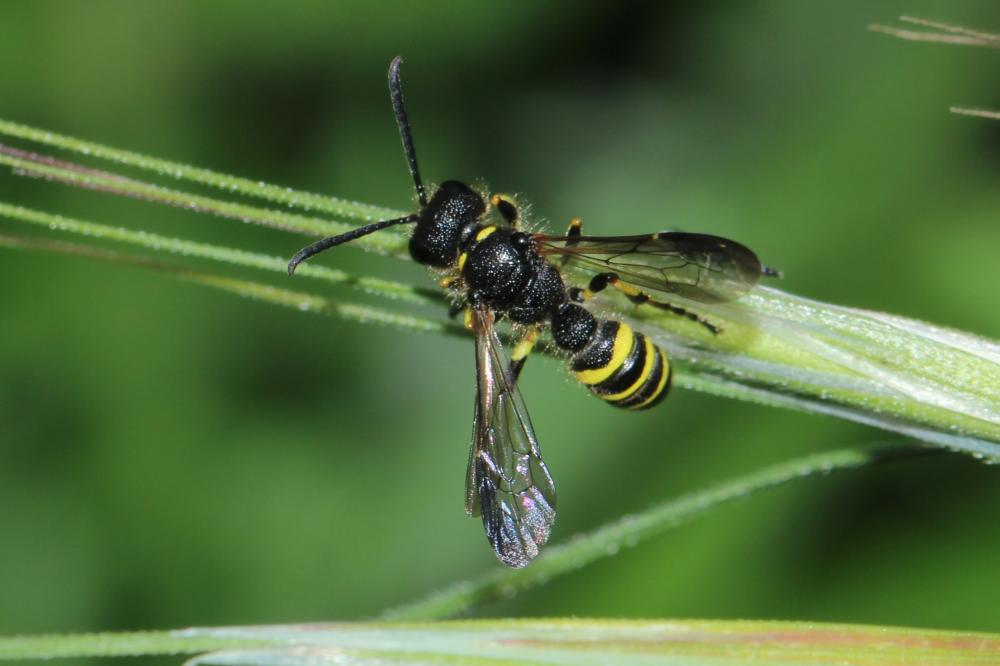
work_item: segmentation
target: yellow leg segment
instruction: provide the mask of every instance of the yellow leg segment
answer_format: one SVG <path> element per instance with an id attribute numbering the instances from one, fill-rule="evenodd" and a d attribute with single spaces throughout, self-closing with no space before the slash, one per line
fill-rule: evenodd
<path id="1" fill-rule="evenodd" d="M 514 348 L 511 354 L 511 360 L 510 375 L 513 381 L 516 381 L 526 361 L 537 341 L 539 333 L 536 327 L 529 328 Z"/>
<path id="2" fill-rule="evenodd" d="M 721 333 L 722 329 L 717 325 L 702 316 L 666 302 L 654 300 L 645 292 L 632 285 L 622 282 L 618 276 L 612 273 L 604 273 L 596 276 L 592 279 L 589 288 L 583 292 L 585 299 L 609 286 L 621 292 L 635 304 L 640 305 L 648 304 L 659 309 L 665 310 L 699 323 L 715 335 Z"/>

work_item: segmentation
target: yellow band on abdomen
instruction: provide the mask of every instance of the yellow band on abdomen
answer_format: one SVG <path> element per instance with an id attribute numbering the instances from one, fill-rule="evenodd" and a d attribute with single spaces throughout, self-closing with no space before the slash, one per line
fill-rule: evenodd
<path id="1" fill-rule="evenodd" d="M 611 358 L 607 364 L 599 368 L 576 371 L 576 377 L 583 383 L 589 385 L 595 385 L 611 377 L 624 363 L 630 352 L 634 343 L 634 335 L 630 327 L 621 321 L 616 334 Z"/>
<path id="2" fill-rule="evenodd" d="M 632 406 L 631 409 L 640 410 L 645 408 L 659 399 L 664 391 L 671 374 L 671 369 L 669 361 L 665 354 L 661 351 L 657 349 L 657 354 L 662 360 L 662 373 L 658 384 L 654 392 L 645 400 L 642 403 Z"/>
<path id="3" fill-rule="evenodd" d="M 657 352 L 653 344 L 648 337 L 644 337 L 645 354 L 643 359 L 644 363 L 640 376 L 633 384 L 626 389 L 617 393 L 599 396 L 603 399 L 610 402 L 616 402 L 628 398 L 645 385 L 651 374 L 656 364 L 657 356 Z"/>

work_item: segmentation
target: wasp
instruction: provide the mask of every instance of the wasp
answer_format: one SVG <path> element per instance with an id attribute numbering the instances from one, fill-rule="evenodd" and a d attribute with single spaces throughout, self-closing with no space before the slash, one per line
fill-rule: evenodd
<path id="1" fill-rule="evenodd" d="M 674 296 L 706 304 L 736 300 L 753 287 L 763 275 L 778 275 L 762 265 L 753 251 L 736 242 L 711 235 L 675 232 L 611 237 L 583 236 L 580 219 L 573 219 L 565 236 L 524 232 L 517 203 L 504 194 L 485 195 L 458 180 L 444 181 L 429 196 L 420 175 L 400 77 L 401 57 L 392 60 L 388 75 L 390 97 L 419 206 L 415 213 L 399 218 L 380 221 L 315 242 L 296 253 L 288 264 L 289 276 L 305 260 L 331 248 L 396 225 L 414 225 L 408 244 L 412 259 L 444 274 L 441 283 L 455 298 L 475 339 L 477 383 L 472 441 L 467 471 L 465 507 L 468 515 L 481 515 L 487 538 L 500 561 L 516 569 L 529 564 L 549 538 L 556 514 L 556 487 L 544 460 L 516 381 L 542 329 L 547 326 L 554 345 L 566 353 L 571 371 L 591 392 L 612 405 L 633 410 L 649 409 L 664 399 L 671 388 L 672 368 L 666 353 L 649 338 L 620 320 L 599 318 L 583 306 L 592 295 L 610 287 L 621 291 L 637 305 L 659 308 L 695 320 L 715 334 L 721 331 L 711 322 L 671 302 Z M 500 319 L 510 322 L 523 335 L 508 357 L 495 328 Z M 562 269 L 571 264 L 594 274 L 586 288 L 568 286 Z"/>

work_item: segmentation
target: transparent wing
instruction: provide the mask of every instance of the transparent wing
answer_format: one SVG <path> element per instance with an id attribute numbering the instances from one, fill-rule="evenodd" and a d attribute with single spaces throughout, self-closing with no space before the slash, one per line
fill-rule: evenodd
<path id="1" fill-rule="evenodd" d="M 681 296 L 698 302 L 709 303 L 732 301 L 747 293 L 762 276 L 762 265 L 754 252 L 734 241 L 710 235 L 676 232 L 664 232 L 653 235 L 610 237 L 583 236 L 573 237 L 538 235 L 534 237 L 541 255 L 561 255 L 583 269 L 599 273 L 613 272 L 624 282 L 648 291 Z"/>
<path id="2" fill-rule="evenodd" d="M 530 563 L 548 539 L 556 511 L 556 495 L 553 481 L 543 460 L 522 398 L 515 384 L 508 376 L 509 362 L 493 326 L 494 314 L 486 309 L 475 309 L 474 320 L 476 337 L 477 389 L 473 437 L 468 466 L 466 490 L 466 511 L 472 515 L 481 515 L 486 534 L 498 558 L 510 567 L 521 568 Z"/>

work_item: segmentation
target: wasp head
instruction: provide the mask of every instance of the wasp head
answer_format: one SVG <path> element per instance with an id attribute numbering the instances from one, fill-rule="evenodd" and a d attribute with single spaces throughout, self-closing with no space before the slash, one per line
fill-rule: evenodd
<path id="1" fill-rule="evenodd" d="M 409 243 L 410 254 L 417 262 L 434 267 L 443 268 L 453 265 L 457 259 L 463 231 L 475 225 L 486 209 L 485 203 L 481 195 L 463 183 L 456 181 L 446 181 L 436 190 L 428 203 L 419 211 L 417 223 Z"/>

